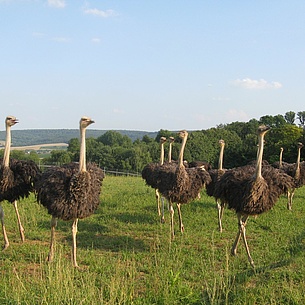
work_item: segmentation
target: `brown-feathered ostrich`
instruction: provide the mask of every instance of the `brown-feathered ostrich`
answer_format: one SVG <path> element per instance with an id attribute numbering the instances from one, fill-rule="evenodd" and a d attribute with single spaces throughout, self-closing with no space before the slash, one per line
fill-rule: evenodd
<path id="1" fill-rule="evenodd" d="M 219 181 L 220 177 L 224 174 L 225 170 L 223 167 L 223 159 L 225 143 L 223 139 L 219 140 L 220 150 L 218 164 L 218 169 L 212 169 L 208 170 L 209 173 L 212 181 L 207 185 L 206 186 L 206 192 L 208 196 L 214 196 L 214 192 L 216 183 Z M 218 212 L 218 223 L 219 231 L 222 232 L 222 218 L 225 206 L 225 202 L 220 202 L 220 200 L 216 198 L 216 204 Z"/>
<path id="2" fill-rule="evenodd" d="M 183 155 L 188 135 L 187 131 L 184 130 L 179 132 L 179 136 L 182 140 L 179 156 L 178 163 L 167 163 L 160 167 L 156 175 L 157 188 L 162 195 L 168 200 L 170 208 L 171 222 L 170 221 L 171 234 L 172 240 L 174 237 L 174 223 L 173 218 L 174 214 L 173 203 L 177 204 L 180 227 L 182 233 L 184 230 L 184 226 L 182 221 L 181 208 L 181 204 L 185 204 L 195 199 L 201 189 L 205 184 L 210 182 L 211 180 L 210 176 L 204 167 L 186 168 L 183 162 Z"/>
<path id="3" fill-rule="evenodd" d="M 11 140 L 11 127 L 18 123 L 18 119 L 13 116 L 7 116 L 5 120 L 6 132 L 6 139 L 3 159 L 1 160 L 0 171 L 0 202 L 6 200 L 13 204 L 16 213 L 20 235 L 22 242 L 25 240 L 24 232 L 17 206 L 17 201 L 23 198 L 27 198 L 31 192 L 34 192 L 34 183 L 40 171 L 35 162 L 31 161 L 19 160 L 10 158 Z M 0 215 L 4 239 L 4 245 L 3 249 L 8 249 L 9 243 L 4 222 L 4 214 L 2 206 L 0 206 Z"/>
<path id="4" fill-rule="evenodd" d="M 54 167 L 42 173 L 38 186 L 37 197 L 38 202 L 47 208 L 49 214 L 52 215 L 51 226 L 51 237 L 50 248 L 48 257 L 48 261 L 52 261 L 54 254 L 55 230 L 58 218 L 67 221 L 72 220 L 72 235 L 73 239 L 72 244 L 72 263 L 74 267 L 78 267 L 76 256 L 76 239 L 78 219 L 82 219 L 93 214 L 99 205 L 101 188 L 104 177 L 103 171 L 94 163 L 90 163 L 86 164 L 86 151 L 85 132 L 87 127 L 95 121 L 87 117 L 82 117 L 80 121 L 80 149 L 79 164 L 75 163 L 71 163 L 58 167 Z"/>
<path id="5" fill-rule="evenodd" d="M 160 166 L 164 164 L 164 144 L 166 143 L 167 139 L 164 137 L 160 137 L 160 162 L 153 162 L 146 165 L 143 169 L 141 175 L 142 173 L 142 178 L 147 182 L 145 183 L 155 189 L 155 194 L 157 203 L 157 207 L 158 215 L 161 216 L 161 222 L 164 222 L 164 200 L 161 196 L 157 187 L 157 184 L 155 180 L 155 172 L 159 170 L 158 169 Z M 162 209 L 161 206 L 160 201 L 162 204 Z"/>
<path id="6" fill-rule="evenodd" d="M 263 151 L 264 143 L 264 137 L 266 133 L 270 128 L 264 125 L 258 127 L 258 149 L 256 165 L 248 165 L 228 170 L 224 173 L 215 187 L 214 196 L 227 203 L 229 208 L 235 210 L 237 215 L 239 229 L 231 251 L 233 255 L 236 255 L 238 242 L 242 236 L 250 264 L 254 267 L 254 262 L 251 256 L 247 242 L 245 228 L 249 216 L 258 215 L 270 210 L 274 206 L 280 195 L 288 191 L 293 186 L 293 181 L 291 177 L 282 171 L 266 164 L 262 166 Z"/>
<path id="7" fill-rule="evenodd" d="M 305 184 L 305 163 L 300 161 L 301 150 L 304 145 L 303 144 L 299 142 L 297 146 L 298 151 L 297 155 L 297 159 L 296 163 L 292 163 L 282 162 L 281 158 L 279 162 L 275 162 L 273 165 L 274 167 L 279 168 L 293 178 L 294 182 L 294 186 L 290 189 L 288 190 L 287 195 L 288 203 L 287 201 L 287 206 L 288 210 L 292 210 L 292 203 L 296 188 L 299 188 Z"/>

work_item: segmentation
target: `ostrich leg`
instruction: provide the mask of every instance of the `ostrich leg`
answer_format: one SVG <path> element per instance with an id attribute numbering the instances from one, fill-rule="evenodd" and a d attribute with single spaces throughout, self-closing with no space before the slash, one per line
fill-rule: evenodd
<path id="1" fill-rule="evenodd" d="M 173 241 L 174 237 L 174 210 L 172 204 L 172 202 L 170 202 L 169 210 L 170 214 L 170 226 L 171 238 Z"/>
<path id="2" fill-rule="evenodd" d="M 241 236 L 242 237 L 246 251 L 248 256 L 248 260 L 253 268 L 254 267 L 254 262 L 251 256 L 250 252 L 246 238 L 246 228 L 245 230 L 246 225 L 249 215 L 242 215 L 238 213 L 239 225 L 239 231 L 236 238 L 232 248 L 232 254 L 236 255 L 237 247 L 237 246 Z"/>
<path id="3" fill-rule="evenodd" d="M 161 223 L 165 223 L 164 212 L 164 200 L 165 200 L 163 196 L 161 198 Z"/>
<path id="4" fill-rule="evenodd" d="M 21 223 L 20 215 L 18 209 L 17 204 L 17 200 L 15 200 L 13 204 L 16 214 L 17 218 L 18 224 L 20 235 L 22 242 L 26 241 L 25 240 L 24 229 Z"/>
<path id="5" fill-rule="evenodd" d="M 182 234 L 184 231 L 184 226 L 182 220 L 181 208 L 181 204 L 179 203 L 177 203 L 177 207 L 178 211 L 179 220 L 180 230 Z"/>
<path id="6" fill-rule="evenodd" d="M 159 189 L 155 189 L 155 195 L 157 202 L 157 207 L 159 217 L 161 215 L 160 204 L 160 194 L 158 190 Z"/>
<path id="7" fill-rule="evenodd" d="M 292 202 L 295 190 L 294 189 L 289 191 L 288 192 L 288 199 L 287 208 L 288 210 L 292 210 Z"/>
<path id="8" fill-rule="evenodd" d="M 0 206 L 0 216 L 2 227 L 4 239 L 4 243 L 3 250 L 7 249 L 9 245 L 9 243 L 5 227 L 4 222 L 4 212 L 2 206 Z"/>
<path id="9" fill-rule="evenodd" d="M 77 229 L 78 219 L 76 219 L 78 218 L 74 219 L 72 226 L 72 239 L 73 237 L 72 246 L 72 263 L 74 267 L 78 267 L 77 261 L 76 258 L 76 250 L 77 246 L 76 243 L 76 239 Z"/>
<path id="10" fill-rule="evenodd" d="M 218 217 L 218 223 L 219 231 L 222 232 L 222 222 L 223 208 L 221 204 L 217 201 Z"/>
<path id="11" fill-rule="evenodd" d="M 55 229 L 57 225 L 57 221 L 56 217 L 53 216 L 51 220 L 51 238 L 49 252 L 47 260 L 50 262 L 52 262 L 53 261 L 54 253 L 55 234 Z"/>

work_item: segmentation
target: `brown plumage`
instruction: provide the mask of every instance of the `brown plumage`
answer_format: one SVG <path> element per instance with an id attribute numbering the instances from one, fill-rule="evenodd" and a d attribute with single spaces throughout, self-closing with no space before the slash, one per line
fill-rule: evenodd
<path id="1" fill-rule="evenodd" d="M 208 196 L 214 196 L 214 193 L 215 187 L 218 182 L 220 178 L 225 172 L 226 171 L 223 167 L 223 156 L 225 144 L 224 140 L 220 139 L 222 140 L 219 140 L 220 150 L 218 165 L 218 169 L 212 169 L 208 170 L 209 173 L 211 177 L 211 181 L 210 183 L 206 185 L 206 192 Z M 220 202 L 220 200 L 216 198 L 216 204 L 218 212 L 218 223 L 219 231 L 222 232 L 222 218 L 225 206 L 225 202 Z"/>
<path id="2" fill-rule="evenodd" d="M 81 140 L 79 164 L 75 163 L 71 163 L 58 167 L 51 168 L 42 174 L 38 184 L 37 201 L 47 208 L 49 214 L 52 215 L 51 226 L 51 239 L 48 260 L 52 261 L 54 254 L 55 228 L 57 223 L 57 217 L 66 221 L 72 220 L 72 235 L 73 239 L 72 246 L 72 263 L 74 267 L 78 267 L 76 256 L 76 242 L 77 226 L 78 220 L 89 216 L 94 213 L 99 205 L 101 188 L 104 177 L 104 173 L 96 164 L 92 163 L 86 164 L 86 154 L 85 133 L 86 127 L 95 122 L 87 117 L 82 117 L 80 121 L 80 136 Z"/>
<path id="3" fill-rule="evenodd" d="M 236 256 L 237 246 L 241 236 L 242 236 L 250 264 L 254 267 L 254 262 L 250 254 L 246 238 L 245 229 L 247 220 L 250 215 L 258 215 L 271 209 L 281 195 L 287 192 L 293 186 L 293 181 L 291 177 L 285 173 L 268 165 L 262 167 L 262 162 L 264 142 L 264 135 L 270 128 L 263 125 L 258 128 L 258 138 L 259 142 L 258 149 L 256 166 L 248 165 L 226 171 L 222 176 L 216 185 L 214 193 L 215 197 L 218 198 L 227 204 L 229 208 L 235 210 L 238 218 L 238 223 L 239 229 L 234 243 L 232 249 L 232 254 Z"/>
<path id="4" fill-rule="evenodd" d="M 147 185 L 150 186 L 155 189 L 155 195 L 157 203 L 157 207 L 158 215 L 161 216 L 161 221 L 163 224 L 164 220 L 164 198 L 161 198 L 161 196 L 159 192 L 157 187 L 157 183 L 156 179 L 157 179 L 156 173 L 157 173 L 160 166 L 164 164 L 164 143 L 166 142 L 166 138 L 164 137 L 160 137 L 160 161 L 159 163 L 155 162 L 150 163 L 145 166 L 142 171 L 142 177 L 146 182 Z"/>
<path id="5" fill-rule="evenodd" d="M 6 131 L 6 140 L 3 159 L 0 159 L 0 202 L 6 200 L 13 204 L 16 213 L 20 235 L 22 242 L 25 240 L 24 232 L 17 206 L 17 201 L 21 199 L 26 198 L 35 190 L 35 183 L 40 171 L 35 162 L 28 160 L 30 161 L 19 160 L 10 158 L 11 138 L 11 127 L 18 123 L 18 119 L 13 116 L 8 116 L 5 121 Z M 4 245 L 3 249 L 7 249 L 9 243 L 4 222 L 4 214 L 2 206 L 0 206 L 0 215 L 4 239 Z"/>
<path id="6" fill-rule="evenodd" d="M 177 204 L 180 227 L 181 233 L 185 230 L 182 222 L 181 207 L 180 209 L 181 204 L 185 204 L 195 199 L 198 195 L 199 191 L 203 188 L 205 184 L 210 182 L 211 179 L 207 171 L 202 167 L 190 168 L 186 168 L 183 163 L 183 155 L 188 135 L 187 131 L 184 130 L 179 132 L 179 135 L 182 139 L 182 143 L 179 155 L 178 164 L 172 163 L 167 163 L 160 167 L 159 171 L 156 173 L 157 179 L 156 179 L 159 192 L 169 201 L 171 218 L 171 237 L 174 238 L 174 227 L 173 218 L 174 212 L 173 207 L 173 203 Z"/>
<path id="7" fill-rule="evenodd" d="M 297 148 L 298 150 L 297 159 L 296 163 L 291 163 L 283 162 L 282 159 L 282 155 L 283 149 L 281 149 L 280 161 L 273 164 L 274 167 L 279 168 L 287 174 L 293 178 L 294 184 L 292 188 L 288 190 L 287 195 L 288 203 L 287 201 L 287 206 L 288 210 L 292 210 L 292 203 L 295 192 L 296 189 L 301 187 L 301 186 L 305 185 L 305 162 L 300 162 L 301 149 L 302 149 L 304 145 L 302 143 L 298 143 Z"/>

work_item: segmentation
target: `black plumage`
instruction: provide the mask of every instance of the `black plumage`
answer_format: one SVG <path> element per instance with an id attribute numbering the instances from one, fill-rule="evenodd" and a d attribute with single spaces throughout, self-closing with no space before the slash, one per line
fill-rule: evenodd
<path id="1" fill-rule="evenodd" d="M 89 118 L 83 116 L 80 121 L 80 132 L 81 138 L 80 157 L 79 164 L 75 163 L 71 163 L 58 167 L 51 168 L 43 173 L 38 183 L 37 201 L 47 208 L 49 214 L 52 215 L 51 228 L 51 235 L 50 250 L 48 260 L 52 262 L 54 251 L 54 247 L 55 229 L 58 218 L 66 221 L 73 220 L 72 229 L 72 235 L 73 239 L 72 246 L 72 262 L 75 267 L 79 267 L 76 260 L 76 237 L 78 220 L 89 216 L 95 212 L 99 205 L 100 201 L 100 195 L 102 183 L 104 176 L 103 170 L 93 163 L 86 164 L 85 129 L 91 124 L 95 122 Z"/>
<path id="2" fill-rule="evenodd" d="M 29 197 L 30 193 L 35 191 L 35 184 L 40 173 L 40 171 L 36 163 L 30 160 L 27 161 L 10 158 L 11 140 L 11 127 L 18 123 L 18 119 L 13 116 L 8 116 L 5 121 L 6 131 L 6 140 L 4 152 L 4 157 L 0 161 L 0 202 L 6 200 L 13 204 L 16 213 L 20 235 L 22 242 L 25 240 L 24 231 L 21 221 L 17 205 L 17 201 Z M 4 239 L 4 249 L 8 248 L 9 244 L 4 222 L 4 214 L 2 206 L 0 206 L 0 215 Z"/>
<path id="3" fill-rule="evenodd" d="M 224 173 L 216 185 L 214 193 L 215 197 L 220 199 L 228 205 L 228 208 L 235 210 L 238 220 L 239 229 L 234 243 L 232 249 L 232 254 L 236 256 L 237 246 L 241 236 L 242 236 L 247 253 L 249 261 L 253 267 L 254 263 L 250 253 L 246 238 L 245 228 L 248 217 L 252 215 L 259 215 L 269 210 L 274 206 L 280 195 L 285 193 L 293 186 L 293 181 L 291 177 L 282 171 L 267 164 L 262 166 L 263 149 L 264 143 L 264 135 L 270 128 L 263 125 L 258 128 L 258 135 L 259 141 L 256 166 L 248 165 L 229 170 Z"/>
<path id="4" fill-rule="evenodd" d="M 225 172 L 226 171 L 223 167 L 223 158 L 225 143 L 223 139 L 219 140 L 220 150 L 218 165 L 218 169 L 209 169 L 208 171 L 210 175 L 211 179 L 210 183 L 206 185 L 206 192 L 208 196 L 216 197 L 214 195 L 215 187 L 218 182 L 220 178 Z M 218 212 L 218 227 L 220 232 L 222 232 L 222 218 L 225 206 L 225 202 L 220 202 L 220 199 L 215 198 Z"/>
<path id="5" fill-rule="evenodd" d="M 181 208 L 181 204 L 185 204 L 195 199 L 202 188 L 211 181 L 210 176 L 204 167 L 186 168 L 183 163 L 183 154 L 188 135 L 187 131 L 184 130 L 179 132 L 179 135 L 182 139 L 182 143 L 179 155 L 178 164 L 172 163 L 167 163 L 161 166 L 155 174 L 156 175 L 155 179 L 159 192 L 169 201 L 171 218 L 171 237 L 174 238 L 174 228 L 173 217 L 174 213 L 173 206 L 173 202 L 177 204 L 180 227 L 181 232 L 185 231 L 182 221 Z"/>
<path id="6" fill-rule="evenodd" d="M 287 195 L 287 206 L 288 210 L 292 210 L 292 205 L 293 199 L 295 192 L 296 189 L 302 187 L 305 183 L 305 162 L 300 162 L 301 149 L 302 149 L 304 145 L 302 143 L 298 143 L 297 147 L 298 151 L 297 155 L 297 159 L 296 163 L 290 163 L 284 162 L 282 161 L 282 157 L 283 149 L 281 149 L 280 159 L 279 162 L 277 162 L 273 163 L 273 166 L 280 169 L 293 178 L 294 184 L 292 188 L 288 190 Z"/>

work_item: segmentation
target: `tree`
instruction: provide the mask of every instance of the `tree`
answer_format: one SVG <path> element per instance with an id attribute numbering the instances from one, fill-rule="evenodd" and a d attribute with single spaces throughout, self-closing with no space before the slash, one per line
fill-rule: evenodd
<path id="1" fill-rule="evenodd" d="M 114 131 L 108 131 L 99 137 L 97 139 L 98 142 L 102 142 L 105 145 L 112 146 L 116 146 L 131 147 L 132 145 L 132 141 L 128 136 L 124 136 L 118 132 Z"/>
<path id="2" fill-rule="evenodd" d="M 285 118 L 283 117 L 284 116 L 279 114 L 275 116 L 268 115 L 262 116 L 259 121 L 260 121 L 261 124 L 269 125 L 271 127 L 278 127 L 282 126 L 286 124 Z"/>
<path id="3" fill-rule="evenodd" d="M 295 119 L 296 113 L 292 111 L 288 111 L 290 112 L 286 112 L 284 117 L 287 123 L 293 125 L 295 121 Z"/>
<path id="4" fill-rule="evenodd" d="M 300 123 L 301 127 L 303 127 L 304 129 L 305 123 L 305 111 L 300 111 L 297 113 L 297 117 Z"/>

